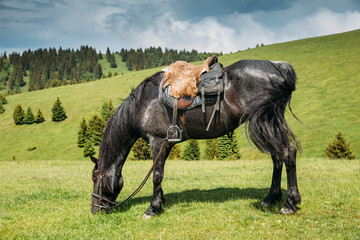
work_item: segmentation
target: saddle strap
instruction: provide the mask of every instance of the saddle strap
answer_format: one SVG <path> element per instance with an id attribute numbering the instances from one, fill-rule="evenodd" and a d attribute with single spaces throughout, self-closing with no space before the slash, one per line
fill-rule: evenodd
<path id="1" fill-rule="evenodd" d="M 205 113 L 205 88 L 203 87 L 201 88 L 201 92 L 202 106 L 202 112 Z"/>
<path id="2" fill-rule="evenodd" d="M 176 126 L 177 116 L 178 107 L 177 109 L 178 102 L 178 100 L 176 97 L 174 100 L 173 112 L 172 125 L 172 126 Z"/>
<path id="3" fill-rule="evenodd" d="M 219 111 L 220 113 L 220 95 L 221 93 L 220 86 L 221 85 L 217 84 L 217 98 L 214 110 L 211 117 L 207 127 L 206 130 L 207 132 L 209 129 L 211 124 L 216 113 L 216 111 Z"/>

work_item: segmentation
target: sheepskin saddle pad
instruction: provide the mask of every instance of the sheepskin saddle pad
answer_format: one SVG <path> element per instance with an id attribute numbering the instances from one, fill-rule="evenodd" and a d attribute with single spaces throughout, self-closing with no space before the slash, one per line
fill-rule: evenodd
<path id="1" fill-rule="evenodd" d="M 199 91 L 198 87 L 201 80 L 200 75 L 205 72 L 209 72 L 210 66 L 218 62 L 218 59 L 215 55 L 206 59 L 202 65 L 195 65 L 189 64 L 184 61 L 178 61 L 170 65 L 168 69 L 164 72 L 164 76 L 163 91 L 170 85 L 171 86 L 170 91 L 171 96 L 178 99 L 187 97 L 192 99 L 195 98 Z"/>

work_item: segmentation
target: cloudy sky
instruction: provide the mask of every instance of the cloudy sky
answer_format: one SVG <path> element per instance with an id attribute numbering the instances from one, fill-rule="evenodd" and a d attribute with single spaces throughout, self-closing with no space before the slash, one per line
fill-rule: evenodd
<path id="1" fill-rule="evenodd" d="M 0 53 L 42 48 L 56 47 L 79 49 L 81 45 L 88 45 L 104 52 L 108 46 L 113 51 L 118 51 L 122 48 L 144 48 L 152 46 L 166 47 L 180 50 L 184 49 L 227 53 L 254 47 L 258 44 L 269 44 L 360 29 L 360 0 L 209 0 L 103 0 L 0 0 Z"/>

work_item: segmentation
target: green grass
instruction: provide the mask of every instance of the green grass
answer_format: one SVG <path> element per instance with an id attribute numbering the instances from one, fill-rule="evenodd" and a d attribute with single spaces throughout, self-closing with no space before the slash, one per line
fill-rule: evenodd
<path id="1" fill-rule="evenodd" d="M 126 63 L 122 62 L 121 57 L 119 54 L 115 54 L 115 59 L 117 64 L 117 68 L 110 68 L 110 64 L 107 60 L 106 58 L 106 54 L 103 54 L 103 59 L 99 59 L 99 62 L 102 66 L 102 70 L 104 75 L 108 76 L 108 73 L 111 72 L 113 76 L 115 72 L 119 73 L 120 74 L 128 73 L 129 71 L 126 66 Z"/>
<path id="2" fill-rule="evenodd" d="M 142 215 L 149 205 L 152 193 L 151 180 L 146 184 L 141 192 L 122 208 L 111 214 L 91 215 L 90 210 L 92 186 L 90 175 L 93 164 L 89 161 L 71 161 L 59 160 L 37 161 L 0 161 L 0 239 L 7 239 L 360 239 L 360 233 L 360 161 L 328 160 L 313 158 L 301 158 L 298 162 L 299 187 L 303 201 L 297 214 L 289 216 L 278 215 L 281 204 L 271 209 L 262 209 L 258 206 L 267 193 L 270 186 L 272 170 L 272 160 L 215 161 L 168 161 L 165 167 L 165 178 L 163 184 L 166 201 L 163 214 L 149 220 L 141 220 Z M 118 201 L 128 196 L 139 184 L 151 165 L 151 161 L 127 161 L 123 170 L 125 185 Z M 282 203 L 285 201 L 286 187 L 285 169 L 283 173 L 282 187 L 284 195 Z"/>
<path id="3" fill-rule="evenodd" d="M 294 67 L 298 76 L 297 89 L 294 93 L 291 105 L 294 112 L 307 126 L 300 124 L 291 114 L 287 114 L 287 120 L 303 146 L 303 154 L 299 157 L 325 157 L 324 150 L 339 130 L 343 132 L 345 138 L 359 159 L 360 153 L 360 94 L 360 75 L 358 63 L 360 62 L 360 30 L 340 34 L 271 45 L 227 55 L 221 56 L 220 61 L 226 66 L 242 59 L 259 59 L 282 60 L 290 62 Z M 82 116 L 88 119 L 95 112 L 99 113 L 103 103 L 111 98 L 116 107 L 121 103 L 121 99 L 126 97 L 134 87 L 147 77 L 162 69 L 158 68 L 135 72 L 126 72 L 122 75 L 93 82 L 24 93 L 8 97 L 9 104 L 4 105 L 6 112 L 0 115 L 0 161 L 9 160 L 13 157 L 22 160 L 40 159 L 51 160 L 60 159 L 64 160 L 82 159 L 82 151 L 76 147 L 77 133 Z M 19 102 L 26 109 L 29 105 L 35 113 L 40 106 L 46 119 L 45 123 L 39 125 L 17 126 L 13 123 L 12 114 L 15 107 Z M 261 159 L 265 156 L 248 144 L 243 130 L 239 129 L 240 152 L 244 159 Z M 51 122 L 51 109 L 56 97 L 60 97 L 69 118 L 65 121 L 60 123 Z M 27 150 L 29 146 L 36 146 L 37 150 L 31 151 Z M 119 58 L 118 63 L 119 69 L 121 64 Z M 204 149 L 203 141 L 200 146 Z"/>

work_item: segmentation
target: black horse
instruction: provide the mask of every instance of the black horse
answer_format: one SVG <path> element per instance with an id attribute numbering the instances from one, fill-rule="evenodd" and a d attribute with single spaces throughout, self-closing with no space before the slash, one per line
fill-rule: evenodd
<path id="1" fill-rule="evenodd" d="M 287 200 L 279 213 L 286 214 L 295 213 L 297 210 L 295 206 L 301 203 L 301 197 L 297 187 L 296 164 L 296 153 L 299 148 L 295 137 L 285 121 L 284 114 L 286 107 L 290 102 L 292 93 L 295 89 L 296 75 L 291 65 L 285 62 L 277 62 L 258 60 L 242 60 L 224 68 L 224 91 L 221 110 L 211 125 L 210 130 L 206 131 L 207 124 L 215 106 L 210 104 L 206 106 L 206 113 L 202 113 L 201 106 L 183 112 L 183 117 L 177 119 L 177 124 L 182 131 L 182 140 L 217 138 L 232 131 L 242 124 L 246 124 L 247 134 L 259 150 L 265 153 L 270 153 L 273 163 L 273 173 L 271 187 L 269 193 L 261 204 L 264 208 L 270 206 L 281 200 L 281 176 L 283 163 L 285 163 L 287 175 Z M 153 170 L 153 196 L 150 206 L 145 212 L 145 217 L 155 216 L 161 212 L 164 195 L 161 185 L 164 175 L 164 165 L 170 151 L 175 143 L 166 141 L 168 128 L 172 123 L 172 109 L 165 106 L 159 98 L 159 85 L 163 76 L 163 72 L 159 72 L 146 79 L 127 97 L 108 122 L 100 148 L 99 159 L 91 157 L 95 165 L 93 172 L 94 186 L 91 211 L 95 213 L 110 206 L 115 201 L 123 186 L 122 169 L 131 148 L 137 139 L 141 137 L 150 143 L 153 157 L 159 157 Z"/>

